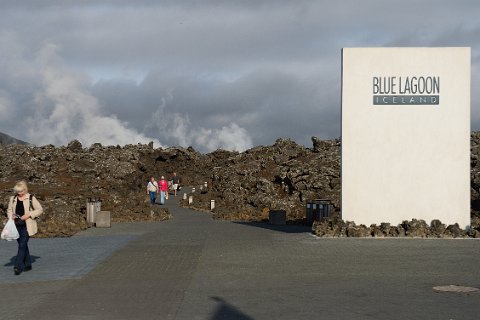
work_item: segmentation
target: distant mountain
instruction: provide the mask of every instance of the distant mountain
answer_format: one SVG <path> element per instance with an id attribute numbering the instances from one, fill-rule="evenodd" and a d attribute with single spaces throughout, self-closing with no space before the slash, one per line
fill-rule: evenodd
<path id="1" fill-rule="evenodd" d="M 0 132 L 0 145 L 20 144 L 24 145 L 28 145 L 29 143 L 19 140 L 8 135 Z"/>

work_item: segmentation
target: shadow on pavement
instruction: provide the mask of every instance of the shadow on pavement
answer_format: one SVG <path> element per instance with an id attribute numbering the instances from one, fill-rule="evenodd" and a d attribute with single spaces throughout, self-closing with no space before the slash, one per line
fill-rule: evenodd
<path id="1" fill-rule="evenodd" d="M 280 232 L 289 233 L 311 233 L 312 230 L 311 227 L 303 225 L 273 225 L 269 224 L 266 222 L 239 222 L 237 221 L 233 223 L 249 226 L 261 228 Z"/>
<path id="2" fill-rule="evenodd" d="M 4 264 L 4 266 L 9 267 L 7 266 L 12 266 L 12 268 L 15 264 L 16 256 L 13 256 L 8 263 Z M 40 259 L 40 257 L 38 256 L 30 255 L 32 264 L 38 259 Z"/>
<path id="3" fill-rule="evenodd" d="M 218 304 L 214 313 L 210 320 L 253 320 L 253 318 L 245 314 L 232 305 L 227 302 L 223 299 L 218 297 L 211 297 L 212 301 L 213 300 L 219 303 Z"/>

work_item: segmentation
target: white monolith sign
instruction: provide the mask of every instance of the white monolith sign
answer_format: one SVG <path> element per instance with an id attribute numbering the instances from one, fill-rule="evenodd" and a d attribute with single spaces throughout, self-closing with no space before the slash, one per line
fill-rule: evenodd
<path id="1" fill-rule="evenodd" d="M 458 223 L 464 229 L 470 222 L 470 48 L 345 48 L 342 54 L 342 219 L 368 225 L 384 222 L 397 224 L 405 220 L 422 219 L 429 223 L 436 218 L 447 224 Z"/>

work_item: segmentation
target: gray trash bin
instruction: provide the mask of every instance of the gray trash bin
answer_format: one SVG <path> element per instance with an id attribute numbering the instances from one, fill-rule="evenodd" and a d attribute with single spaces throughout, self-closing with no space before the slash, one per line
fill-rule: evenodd
<path id="1" fill-rule="evenodd" d="M 333 206 L 329 200 L 325 199 L 315 199 L 313 200 L 308 200 L 306 206 L 306 216 L 307 224 L 310 225 L 315 221 L 322 220 L 320 219 L 329 217 L 333 212 Z"/>
<path id="2" fill-rule="evenodd" d="M 96 220 L 96 216 L 97 212 L 101 211 L 101 199 L 97 198 L 89 198 L 87 201 L 86 206 L 86 210 L 87 218 L 86 216 L 87 224 L 88 226 L 92 226 L 95 224 Z"/>

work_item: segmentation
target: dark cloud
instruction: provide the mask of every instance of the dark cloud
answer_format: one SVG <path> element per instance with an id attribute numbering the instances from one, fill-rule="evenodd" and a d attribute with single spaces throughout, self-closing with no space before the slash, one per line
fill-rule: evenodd
<path id="1" fill-rule="evenodd" d="M 270 144 L 278 137 L 289 137 L 307 145 L 312 134 L 331 139 L 340 135 L 340 80 L 342 47 L 397 46 L 472 46 L 472 88 L 478 87 L 480 8 L 478 1 L 413 1 L 252 1 L 93 1 L 19 1 L 3 2 L 0 6 L 0 73 L 0 100 L 1 130 L 23 139 L 29 139 L 28 133 L 22 132 L 11 123 L 19 114 L 36 112 L 36 117 L 46 125 L 55 128 L 55 134 L 45 134 L 38 142 L 64 143 L 65 138 L 59 138 L 61 130 L 71 126 L 84 135 L 86 141 L 92 140 L 87 124 L 112 119 L 120 142 L 136 139 L 157 139 L 164 144 L 194 144 L 199 149 L 208 150 L 218 147 L 243 148 L 258 144 Z M 472 129 L 480 130 L 480 112 L 478 94 L 472 90 Z M 85 98 L 89 105 L 81 114 L 64 105 L 63 95 L 70 97 L 69 103 L 84 108 L 76 99 Z M 55 113 L 72 113 L 54 126 Z M 48 61 L 42 60 L 42 52 L 53 45 Z M 49 72 L 71 84 L 60 86 Z M 69 132 L 67 138 L 73 137 L 75 133 Z"/>

